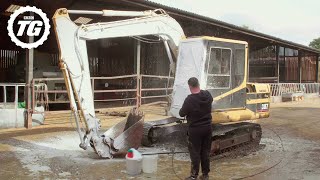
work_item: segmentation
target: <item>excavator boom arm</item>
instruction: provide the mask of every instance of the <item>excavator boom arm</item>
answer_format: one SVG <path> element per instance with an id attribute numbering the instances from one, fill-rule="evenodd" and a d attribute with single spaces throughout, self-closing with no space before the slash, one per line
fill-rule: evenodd
<path id="1" fill-rule="evenodd" d="M 90 141 L 99 155 L 103 157 L 107 157 L 111 158 L 113 153 L 120 150 L 110 146 L 117 144 L 116 137 L 99 136 L 99 121 L 95 115 L 93 94 L 91 84 L 87 50 L 86 41 L 100 39 L 122 37 L 129 37 L 149 35 L 154 35 L 158 36 L 165 42 L 166 48 L 169 46 L 174 55 L 177 56 L 179 41 L 185 37 L 184 33 L 179 23 L 168 15 L 162 10 L 135 12 L 105 10 L 101 11 L 82 11 L 76 10 L 58 9 L 53 18 L 56 35 L 60 51 L 60 67 L 63 72 L 70 102 L 70 106 L 74 114 L 78 126 L 81 119 L 84 121 L 86 131 L 84 135 L 80 132 L 80 128 L 78 127 L 81 142 L 80 147 L 86 149 Z M 136 17 L 130 19 L 108 22 L 96 23 L 78 26 L 69 18 L 69 13 L 80 14 L 93 14 L 105 16 L 121 16 Z M 132 130 L 132 128 L 125 126 L 124 130 Z M 132 119 L 139 121 L 136 117 Z M 120 145 L 118 147 L 127 148 Z M 105 133 L 106 136 L 111 133 Z"/>

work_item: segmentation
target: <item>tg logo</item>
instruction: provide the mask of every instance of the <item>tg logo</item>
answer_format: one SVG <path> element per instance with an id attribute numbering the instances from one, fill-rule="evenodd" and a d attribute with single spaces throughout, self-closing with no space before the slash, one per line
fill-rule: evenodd
<path id="1" fill-rule="evenodd" d="M 10 17 L 7 28 L 8 32 L 8 34 L 13 42 L 18 46 L 29 49 L 38 47 L 38 46 L 43 44 L 43 42 L 48 39 L 47 38 L 50 32 L 50 27 L 49 20 L 46 15 L 46 14 L 42 12 L 42 10 L 35 7 L 25 6 L 27 7 L 22 7 L 15 11 Z M 31 36 L 38 37 L 40 38 L 35 42 L 31 43 L 26 43 L 17 38 L 20 37 L 24 35 L 25 32 L 27 36 Z M 22 20 L 15 21 L 17 17 L 21 14 L 25 13 L 26 12 L 32 12 L 35 14 L 39 15 L 42 20 L 42 21 L 38 20 L 34 20 L 34 16 L 24 16 Z M 15 35 L 13 28 L 15 22 L 19 27 L 18 31 Z M 44 27 L 44 29 L 41 37 L 39 37 L 40 35 L 41 32 Z"/>
<path id="2" fill-rule="evenodd" d="M 27 30 L 27 36 L 39 36 L 40 32 L 41 32 L 41 28 L 43 24 L 43 22 L 41 21 L 20 21 L 22 20 L 18 21 L 18 23 L 20 26 L 19 30 L 18 31 L 17 36 L 22 36 L 25 31 L 26 27 L 29 26 Z"/>

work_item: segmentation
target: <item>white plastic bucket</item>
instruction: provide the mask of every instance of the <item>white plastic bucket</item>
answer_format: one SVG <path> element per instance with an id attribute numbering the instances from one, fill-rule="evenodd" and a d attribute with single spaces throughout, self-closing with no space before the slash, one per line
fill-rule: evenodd
<path id="1" fill-rule="evenodd" d="M 142 160 L 140 159 L 136 160 L 138 159 L 127 159 L 126 162 L 126 170 L 127 174 L 132 176 L 139 175 L 141 173 L 142 167 Z"/>
<path id="2" fill-rule="evenodd" d="M 153 173 L 157 172 L 157 165 L 158 159 L 158 155 L 144 155 L 143 157 L 142 164 L 142 168 L 144 173 Z"/>
<path id="3" fill-rule="evenodd" d="M 133 158 L 128 158 L 126 155 L 126 170 L 127 174 L 132 176 L 139 175 L 141 173 L 142 169 L 142 157 L 140 153 L 136 150 L 132 148 L 131 150 L 133 150 L 133 154 L 134 154 Z"/>

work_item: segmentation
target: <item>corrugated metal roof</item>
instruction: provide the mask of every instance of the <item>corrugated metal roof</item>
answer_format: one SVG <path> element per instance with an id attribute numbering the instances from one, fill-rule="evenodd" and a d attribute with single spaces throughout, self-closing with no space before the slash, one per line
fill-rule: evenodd
<path id="1" fill-rule="evenodd" d="M 205 16 L 198 14 L 173 7 L 168 6 L 155 2 L 148 0 L 138 0 L 134 1 L 126 0 L 121 0 L 128 3 L 132 3 L 137 4 L 148 6 L 155 8 L 160 8 L 164 9 L 170 13 L 177 13 L 177 15 L 188 16 L 186 17 L 198 19 L 224 28 L 229 29 L 233 31 L 238 32 L 245 34 L 263 39 L 277 43 L 290 47 L 304 50 L 319 54 L 320 54 L 320 51 L 316 49 L 300 44 L 286 40 L 273 36 L 255 31 L 248 29 L 243 28 L 232 24 L 228 23 L 215 19 Z"/>

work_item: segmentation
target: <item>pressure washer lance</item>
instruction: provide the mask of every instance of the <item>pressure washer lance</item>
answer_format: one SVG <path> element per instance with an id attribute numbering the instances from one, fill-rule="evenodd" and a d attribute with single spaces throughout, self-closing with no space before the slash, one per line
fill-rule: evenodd
<path id="1" fill-rule="evenodd" d="M 169 154 L 176 154 L 189 153 L 188 151 L 181 151 L 175 152 L 173 148 L 173 151 L 171 148 L 170 152 L 161 152 L 147 153 L 142 153 L 142 155 L 154 155 Z"/>

